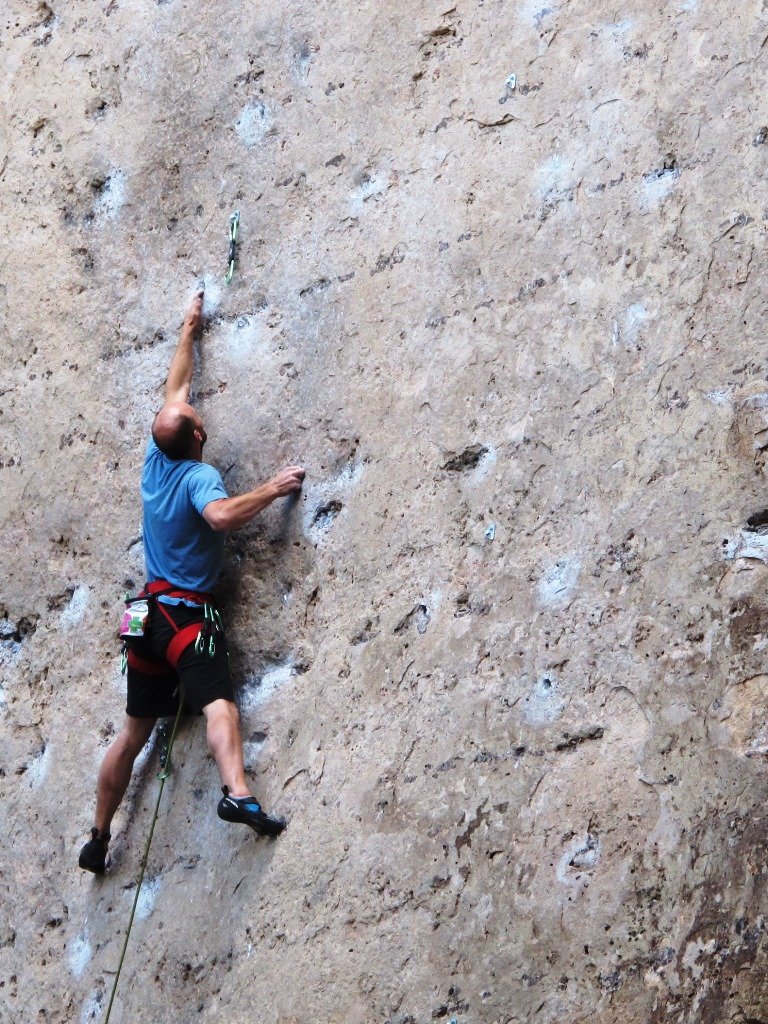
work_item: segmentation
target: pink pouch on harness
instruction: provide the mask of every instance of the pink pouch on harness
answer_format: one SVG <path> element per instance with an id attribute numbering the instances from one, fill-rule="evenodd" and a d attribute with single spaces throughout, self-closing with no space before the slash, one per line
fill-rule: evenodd
<path id="1" fill-rule="evenodd" d="M 121 619 L 120 630 L 120 636 L 125 638 L 144 637 L 149 613 L 149 604 L 146 598 L 125 598 L 126 607 Z"/>

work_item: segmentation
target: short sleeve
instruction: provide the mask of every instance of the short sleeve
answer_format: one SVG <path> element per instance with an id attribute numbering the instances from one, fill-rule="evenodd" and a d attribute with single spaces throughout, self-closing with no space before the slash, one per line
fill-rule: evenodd
<path id="1" fill-rule="evenodd" d="M 212 466 L 205 464 L 200 464 L 188 477 L 188 487 L 190 500 L 198 513 L 202 515 L 205 506 L 213 501 L 228 497 L 226 490 L 219 472 Z"/>
<path id="2" fill-rule="evenodd" d="M 152 436 L 150 434 L 145 454 L 144 465 L 145 467 L 154 460 L 161 454 Z"/>

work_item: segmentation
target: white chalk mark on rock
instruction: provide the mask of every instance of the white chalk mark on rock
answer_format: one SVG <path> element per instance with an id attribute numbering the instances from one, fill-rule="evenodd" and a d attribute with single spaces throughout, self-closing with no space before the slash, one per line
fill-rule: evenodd
<path id="1" fill-rule="evenodd" d="M 84 971 L 92 956 L 92 948 L 85 930 L 75 937 L 69 948 L 69 954 L 68 956 L 70 969 L 74 976 L 80 978 Z"/>
<path id="2" fill-rule="evenodd" d="M 655 826 L 648 835 L 645 846 L 647 851 L 653 851 L 653 857 L 663 857 L 672 853 L 679 844 L 681 839 L 681 827 L 676 815 L 676 811 L 668 793 L 664 788 L 657 786 L 656 791 L 660 803 L 659 816 Z"/>
<path id="3" fill-rule="evenodd" d="M 252 770 L 258 762 L 266 741 L 266 737 L 261 734 L 258 738 L 246 741 L 243 746 L 244 758 L 245 765 L 247 770 Z"/>
<path id="4" fill-rule="evenodd" d="M 204 289 L 203 314 L 204 318 L 209 318 L 213 316 L 220 306 L 222 293 L 222 286 L 219 279 L 210 274 L 205 274 L 203 280 Z"/>
<path id="5" fill-rule="evenodd" d="M 670 167 L 651 172 L 643 176 L 640 195 L 640 206 L 645 209 L 661 204 L 673 190 L 680 176 L 680 169 L 676 167 Z"/>
<path id="6" fill-rule="evenodd" d="M 642 302 L 636 302 L 629 306 L 624 312 L 620 319 L 620 328 L 618 334 L 618 340 L 622 341 L 627 349 L 636 348 L 644 325 L 654 318 L 654 314 L 648 310 Z"/>
<path id="7" fill-rule="evenodd" d="M 768 534 L 745 530 L 740 530 L 734 538 L 729 538 L 723 548 L 723 556 L 725 560 L 730 561 L 738 559 L 754 559 L 768 564 Z"/>
<path id="8" fill-rule="evenodd" d="M 518 8 L 518 17 L 522 20 L 534 26 L 537 31 L 541 32 L 545 22 L 548 18 L 551 22 L 552 16 L 557 14 L 560 4 L 560 0 L 525 0 Z M 545 27 L 551 27 L 550 23 Z"/>
<path id="9" fill-rule="evenodd" d="M 553 154 L 539 169 L 536 174 L 535 181 L 536 192 L 540 199 L 548 206 L 553 206 L 559 203 L 573 198 L 574 191 L 579 181 L 579 176 L 572 161 L 565 159 L 561 154 Z"/>
<path id="10" fill-rule="evenodd" d="M 634 27 L 634 22 L 630 19 L 625 19 L 621 21 L 611 24 L 605 26 L 605 30 L 612 36 L 623 36 L 629 33 Z"/>
<path id="11" fill-rule="evenodd" d="M 100 1020 L 102 1007 L 103 993 L 97 991 L 89 996 L 83 1005 L 80 1017 L 80 1024 L 88 1024 L 93 1021 Z"/>
<path id="12" fill-rule="evenodd" d="M 20 641 L 14 640 L 2 640 L 0 643 L 0 666 L 4 666 L 11 667 L 16 665 L 21 658 L 22 650 L 22 645 Z"/>
<path id="13" fill-rule="evenodd" d="M 148 918 L 154 908 L 158 896 L 161 888 L 161 879 L 158 877 L 149 879 L 145 878 L 141 890 L 137 904 L 136 913 L 137 919 L 142 920 Z"/>
<path id="14" fill-rule="evenodd" d="M 565 607 L 570 601 L 575 591 L 581 565 L 579 560 L 575 558 L 565 558 L 559 560 L 545 572 L 539 582 L 537 590 L 539 603 L 544 607 Z"/>
<path id="15" fill-rule="evenodd" d="M 558 685 L 552 675 L 544 675 L 535 685 L 524 701 L 523 710 L 526 720 L 532 724 L 545 724 L 554 721 L 559 715 L 564 704 L 560 698 Z"/>
<path id="16" fill-rule="evenodd" d="M 241 692 L 241 703 L 244 711 L 249 711 L 264 704 L 283 686 L 295 675 L 294 664 L 290 661 L 282 665 L 274 666 L 266 670 L 259 676 L 254 675 L 247 678 Z"/>
<path id="17" fill-rule="evenodd" d="M 46 745 L 29 763 L 25 775 L 28 784 L 34 789 L 39 788 L 45 780 L 50 766 L 50 746 Z"/>
<path id="18" fill-rule="evenodd" d="M 351 214 L 355 217 L 359 217 L 363 212 L 366 203 L 370 200 L 374 200 L 385 193 L 389 186 L 388 178 L 381 173 L 372 174 L 366 171 L 359 176 L 354 190 L 349 195 L 349 205 Z"/>
<path id="19" fill-rule="evenodd" d="M 497 460 L 497 452 L 495 446 L 488 444 L 485 451 L 480 458 L 476 466 L 470 473 L 469 478 L 471 483 L 475 484 L 480 482 L 486 478 L 496 464 Z"/>
<path id="20" fill-rule="evenodd" d="M 602 850 L 599 839 L 590 832 L 585 835 L 572 841 L 560 861 L 557 868 L 557 878 L 562 884 L 569 885 L 582 880 L 584 874 L 591 874 L 599 862 Z"/>
<path id="21" fill-rule="evenodd" d="M 248 147 L 253 147 L 264 138 L 272 126 L 273 119 L 265 104 L 260 100 L 255 98 L 250 100 L 242 110 L 235 123 L 235 129 L 241 141 Z"/>
<path id="22" fill-rule="evenodd" d="M 263 330 L 261 322 L 257 316 L 244 314 L 237 317 L 228 330 L 225 340 L 228 355 L 237 363 L 246 363 L 251 359 L 263 340 Z"/>
<path id="23" fill-rule="evenodd" d="M 126 189 L 126 181 L 125 174 L 120 170 L 115 170 L 107 178 L 101 188 L 94 204 L 94 211 L 96 215 L 109 219 L 113 219 L 117 217 L 125 203 Z"/>
<path id="24" fill-rule="evenodd" d="M 84 618 L 90 602 L 90 593 L 89 589 L 86 585 L 80 584 L 75 589 L 69 602 L 62 611 L 60 617 L 60 626 L 67 628 L 72 628 L 80 624 Z"/>

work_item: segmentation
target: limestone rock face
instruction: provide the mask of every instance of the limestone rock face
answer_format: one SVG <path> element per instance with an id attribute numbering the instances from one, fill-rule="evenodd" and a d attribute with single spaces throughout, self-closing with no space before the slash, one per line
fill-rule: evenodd
<path id="1" fill-rule="evenodd" d="M 615 5 L 559 0 L 284 4 L 132 0 L 7 0 L 2 8 L 0 370 L 2 915 L 0 919 L 0 1021 L 17 1024 L 103 1021 L 155 799 L 157 755 L 149 746 L 115 825 L 110 871 L 101 881 L 76 869 L 77 852 L 92 822 L 95 772 L 124 715 L 116 630 L 123 591 L 143 578 L 137 479 L 187 299 L 204 280 L 207 312 L 194 393 L 210 437 L 206 453 L 236 494 L 290 462 L 307 467 L 301 498 L 277 504 L 229 540 L 222 593 L 255 793 L 291 823 L 276 843 L 217 820 L 218 780 L 199 718 L 182 726 L 112 1020 L 117 1024 L 307 1024 L 732 1023 L 768 1021 L 765 941 L 768 654 L 767 369 L 764 348 L 767 4 L 682 0 Z M 236 278 L 225 286 L 228 216 L 242 215 Z"/>

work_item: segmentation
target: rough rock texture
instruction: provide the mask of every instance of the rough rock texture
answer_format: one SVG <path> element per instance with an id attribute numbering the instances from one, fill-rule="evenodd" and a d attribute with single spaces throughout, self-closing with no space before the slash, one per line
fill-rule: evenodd
<path id="1" fill-rule="evenodd" d="M 117 823 L 111 873 L 97 881 L 74 866 L 91 818 L 94 775 L 124 707 L 115 633 L 122 589 L 143 574 L 137 484 L 145 441 L 189 294 L 201 277 L 208 285 L 197 394 L 213 461 L 236 492 L 291 461 L 308 468 L 302 499 L 275 507 L 229 542 L 224 594 L 256 793 L 292 820 L 286 835 L 271 845 L 216 819 L 217 778 L 197 718 L 184 724 L 112 1021 L 365 1024 L 561 1022 L 767 1022 L 766 881 L 768 542 L 764 465 L 768 442 L 765 325 L 766 2 L 526 0 L 288 5 L 135 0 L 6 1 L 2 10 L 0 369 L 2 777 L 0 1020 L 16 1024 L 102 1021 L 156 791 L 156 754 L 150 750 Z M 228 214 L 242 210 L 241 259 L 233 286 L 223 286 Z"/>

